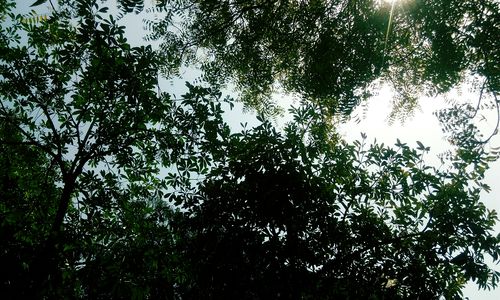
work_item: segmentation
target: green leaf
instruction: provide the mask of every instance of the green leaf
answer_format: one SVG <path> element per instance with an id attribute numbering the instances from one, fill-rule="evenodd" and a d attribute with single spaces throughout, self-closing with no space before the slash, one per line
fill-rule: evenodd
<path id="1" fill-rule="evenodd" d="M 46 0 L 39 0 L 35 1 L 32 5 L 29 6 L 31 7 L 38 6 L 48 1 Z"/>

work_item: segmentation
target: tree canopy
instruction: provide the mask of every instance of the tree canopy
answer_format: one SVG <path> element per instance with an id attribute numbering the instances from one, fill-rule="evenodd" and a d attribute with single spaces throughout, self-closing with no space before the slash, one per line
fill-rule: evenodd
<path id="1" fill-rule="evenodd" d="M 444 61 L 448 57 L 431 46 L 434 59 L 413 51 L 409 57 L 422 63 L 418 66 L 405 57 L 399 64 L 395 58 L 419 43 L 408 42 L 403 50 L 388 46 L 392 40 L 403 37 L 382 20 L 391 7 L 381 2 L 159 1 L 173 10 L 164 27 L 184 11 L 186 35 L 175 36 L 155 26 L 156 34 L 167 40 L 163 47 L 131 46 L 125 38 L 125 28 L 98 0 L 61 1 L 46 19 L 26 23 L 26 16 L 12 13 L 14 2 L 5 0 L 0 1 L 0 235 L 0 261 L 5 270 L 0 277 L 0 298 L 123 299 L 269 299 L 409 299 L 460 298 L 463 285 L 470 279 L 486 290 L 497 286 L 500 275 L 486 264 L 487 257 L 500 261 L 499 237 L 493 231 L 498 216 L 481 202 L 479 193 L 490 189 L 483 181 L 488 165 L 499 157 L 499 149 L 487 150 L 470 116 L 477 111 L 474 107 L 451 108 L 438 114 L 455 148 L 444 157 L 441 169 L 426 164 L 423 155 L 430 150 L 419 141 L 415 149 L 398 140 L 394 147 L 368 142 L 366 135 L 352 143 L 345 142 L 329 121 L 330 114 L 341 109 L 348 113 L 359 89 L 409 63 L 422 71 L 414 84 L 445 90 L 458 82 L 466 69 L 486 78 L 485 92 L 496 93 L 494 64 L 490 62 L 496 50 L 485 40 L 478 44 L 468 41 L 459 67 Z M 267 97 L 267 89 L 277 80 L 308 100 L 290 109 L 293 119 L 283 130 L 278 130 L 262 115 L 257 126 L 234 131 L 226 124 L 222 112 L 233 107 L 233 99 L 223 97 L 219 89 L 222 80 L 235 80 L 256 97 Z M 186 57 L 178 50 L 192 51 L 192 47 L 202 47 L 214 58 L 201 63 L 207 80 L 203 86 L 186 83 L 187 92 L 179 97 L 160 87 L 159 74 L 173 74 Z M 395 19 L 412 16 L 423 24 L 430 12 L 419 12 L 404 3 L 391 13 L 394 24 L 406 24 L 412 33 L 417 27 Z M 495 2 L 481 1 L 482 21 L 493 21 Z M 143 9 L 142 0 L 120 1 L 124 13 Z M 462 15 L 449 9 L 449 23 L 463 30 Z M 495 28 L 486 27 L 470 34 L 494 34 Z M 431 5 L 419 9 L 446 15 Z M 440 43 L 422 35 L 421 43 Z M 469 2 L 462 9 L 478 7 Z M 442 62 L 444 69 L 431 67 Z"/>
<path id="2" fill-rule="evenodd" d="M 500 73 L 499 65 L 500 5 L 496 0 L 406 0 L 392 1 L 372 0 L 351 1 L 347 0 L 325 1 L 267 1 L 199 0 L 175 1 L 158 1 L 158 5 L 168 13 L 166 18 L 148 23 L 153 31 L 149 38 L 162 40 L 165 51 L 177 49 L 179 54 L 170 56 L 180 62 L 194 56 L 199 60 L 206 79 L 213 83 L 234 82 L 240 90 L 244 102 L 262 111 L 268 111 L 272 102 L 268 97 L 277 87 L 288 92 L 297 93 L 307 99 L 321 103 L 333 113 L 349 114 L 360 102 L 376 91 L 372 86 L 381 80 L 392 85 L 397 93 L 395 108 L 403 113 L 415 107 L 418 94 L 439 94 L 450 90 L 470 75 L 477 75 L 484 79 L 487 91 L 498 93 Z M 121 1 L 123 8 L 136 7 L 133 1 Z"/>
<path id="3" fill-rule="evenodd" d="M 187 209 L 186 216 L 179 228 L 186 231 L 180 240 L 186 261 L 193 260 L 191 282 L 187 291 L 188 298 L 267 299 L 271 298 L 300 299 L 407 299 L 444 297 L 450 299 L 458 295 L 463 282 L 473 278 L 483 287 L 488 280 L 498 281 L 498 274 L 490 273 L 482 260 L 482 251 L 496 257 L 500 254 L 496 236 L 481 236 L 491 230 L 496 218 L 496 212 L 487 211 L 479 199 L 481 187 L 477 180 L 483 176 L 483 167 L 491 156 L 463 142 L 457 155 L 449 158 L 453 163 L 445 172 L 426 165 L 422 156 L 429 150 L 421 144 L 415 150 L 400 141 L 393 147 L 374 144 L 368 145 L 365 138 L 350 145 L 340 141 L 332 145 L 329 133 L 321 130 L 322 124 L 314 124 L 309 141 L 303 142 L 301 123 L 290 123 L 282 134 L 266 122 L 252 130 L 233 135 L 221 150 L 226 154 L 214 167 L 200 186 L 201 196 L 197 195 Z M 309 116 L 312 122 L 319 117 L 313 113 Z M 465 151 L 473 160 L 464 159 Z"/>
<path id="4" fill-rule="evenodd" d="M 190 86 L 191 91 L 180 101 L 172 100 L 170 94 L 157 92 L 157 69 L 159 63 L 151 47 L 131 47 L 125 40 L 122 26 L 118 26 L 113 18 L 104 19 L 99 15 L 107 11 L 92 1 L 82 1 L 62 6 L 47 21 L 40 24 L 23 23 L 21 15 L 8 14 L 12 23 L 1 32 L 2 51 L 0 92 L 2 96 L 0 111 L 2 124 L 15 129 L 18 139 L 2 139 L 2 143 L 42 156 L 33 163 L 41 165 L 28 174 L 39 178 L 33 182 L 48 180 L 47 188 L 33 188 L 42 195 L 40 200 L 52 199 L 44 209 L 43 221 L 39 218 L 24 220 L 36 229 L 37 223 L 44 224 L 41 232 L 33 231 L 39 243 L 33 243 L 33 257 L 19 256 L 19 264 L 23 264 L 29 283 L 3 281 L 4 291 L 14 290 L 19 293 L 50 291 L 54 297 L 63 292 L 68 280 L 77 273 L 88 273 L 91 281 L 94 269 L 81 268 L 82 264 L 99 268 L 107 267 L 98 262 L 116 242 L 142 228 L 141 219 L 134 221 L 120 219 L 130 216 L 135 209 L 142 208 L 145 216 L 148 210 L 159 205 L 165 191 L 165 181 L 157 177 L 160 166 L 193 161 L 201 166 L 208 154 L 203 152 L 207 131 L 203 126 L 210 127 L 220 115 L 220 106 L 213 105 L 220 95 L 212 90 Z M 20 202 L 17 210 L 6 207 L 5 220 L 16 223 L 17 218 L 22 218 L 23 206 Z M 12 161 L 15 174 L 27 167 L 16 159 Z M 12 3 L 2 6 L 2 12 L 5 17 Z M 124 231 L 126 222 L 134 226 L 133 231 Z M 14 148 L 5 148 L 7 160 Z M 26 34 L 27 44 L 21 41 L 21 33 Z M 8 172 L 5 178 L 20 181 L 14 177 Z M 57 193 L 48 188 L 55 183 Z M 54 177 L 42 176 L 43 170 Z M 32 193 L 28 187 L 25 193 Z"/>

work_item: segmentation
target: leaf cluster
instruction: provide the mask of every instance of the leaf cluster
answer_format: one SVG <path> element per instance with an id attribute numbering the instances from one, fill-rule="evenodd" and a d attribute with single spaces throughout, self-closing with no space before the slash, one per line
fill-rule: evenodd
<path id="1" fill-rule="evenodd" d="M 12 4 L 1 5 L 0 60 L 0 236 L 4 242 L 0 248 L 0 261 L 7 271 L 0 276 L 0 294 L 4 299 L 29 298 L 243 299 L 291 298 L 314 299 L 360 298 L 365 299 L 459 298 L 464 284 L 471 279 L 482 288 L 496 288 L 500 275 L 485 264 L 486 257 L 500 260 L 499 237 L 492 233 L 498 214 L 487 209 L 480 200 L 485 170 L 498 156 L 498 151 L 486 151 L 474 126 L 463 121 L 474 108 L 443 111 L 440 115 L 457 147 L 444 158 L 446 169 L 426 165 L 424 155 L 430 149 L 419 141 L 415 149 L 398 140 L 394 146 L 366 142 L 368 137 L 348 144 L 335 132 L 326 106 L 309 101 L 291 109 L 292 121 L 282 130 L 277 129 L 263 116 L 258 116 L 259 125 L 233 133 L 222 117 L 225 105 L 232 107 L 231 99 L 224 99 L 217 88 L 187 84 L 188 92 L 179 98 L 158 89 L 158 73 L 162 67 L 170 68 L 150 46 L 131 47 L 125 39 L 124 28 L 95 1 L 64 2 L 46 21 L 36 24 L 23 22 L 24 16 L 11 14 Z M 297 22 L 290 32 L 316 26 L 315 20 L 302 19 L 302 9 L 315 18 L 325 13 L 324 2 L 258 2 L 254 8 L 248 3 L 206 1 L 199 4 L 216 6 L 210 11 L 232 13 L 245 8 L 237 22 L 259 22 L 276 7 L 297 13 Z M 344 15 L 349 33 L 358 38 L 376 29 L 348 21 L 355 15 Z M 323 30 L 325 47 L 331 47 L 341 33 L 327 27 Z M 365 2 L 350 3 L 346 9 L 363 12 L 362 18 L 373 16 Z M 346 75 L 348 88 L 362 83 Z M 357 70 L 371 78 L 362 62 Z M 313 62 L 313 54 L 306 67 L 323 68 Z M 356 44 L 364 39 L 345 39 Z M 220 19 L 225 14 L 204 17 Z"/>
<path id="2" fill-rule="evenodd" d="M 198 56 L 206 81 L 213 83 L 232 83 L 238 88 L 243 102 L 265 113 L 272 93 L 278 91 L 296 93 L 313 102 L 322 103 L 331 113 L 349 115 L 356 106 L 374 92 L 372 85 L 380 80 L 390 83 L 396 91 L 394 114 L 406 114 L 415 109 L 418 97 L 424 93 L 434 95 L 446 92 L 464 82 L 464 77 L 472 74 L 487 78 L 489 91 L 498 92 L 498 63 L 499 7 L 497 1 L 425 0 L 397 1 L 392 5 L 384 1 L 233 1 L 194 0 L 190 1 L 169 1 L 157 5 L 169 14 L 168 20 L 150 22 L 151 38 L 162 40 L 164 49 L 177 49 L 182 57 Z"/>

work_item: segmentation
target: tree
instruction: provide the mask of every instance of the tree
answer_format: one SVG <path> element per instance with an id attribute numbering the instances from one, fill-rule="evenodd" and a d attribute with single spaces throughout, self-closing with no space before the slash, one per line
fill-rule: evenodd
<path id="1" fill-rule="evenodd" d="M 454 109 L 440 115 L 449 128 L 457 150 L 446 157 L 448 169 L 438 169 L 425 165 L 422 157 L 429 149 L 419 142 L 416 150 L 399 141 L 393 148 L 375 144 L 368 146 L 366 139 L 349 145 L 337 134 L 322 103 L 306 102 L 291 111 L 294 119 L 282 133 L 260 116 L 261 125 L 232 134 L 223 119 L 221 94 L 216 88 L 187 85 L 189 91 L 179 99 L 159 90 L 158 73 L 161 67 L 175 73 L 176 53 L 184 44 L 174 44 L 164 56 L 147 46 L 131 47 L 124 37 L 124 28 L 94 0 L 59 1 L 59 8 L 39 22 L 23 22 L 23 17 L 9 13 L 13 2 L 0 1 L 0 148 L 2 152 L 0 180 L 0 232 L 7 242 L 0 247 L 1 258 L 14 272 L 1 276 L 2 298 L 145 298 L 149 299 L 234 298 L 436 298 L 440 296 L 450 299 L 460 296 L 460 289 L 469 278 L 484 288 L 496 287 L 500 276 L 484 263 L 485 254 L 499 261 L 499 238 L 491 233 L 497 217 L 479 201 L 479 192 L 489 188 L 481 182 L 489 162 L 496 160 L 499 153 L 485 151 L 474 126 L 466 122 L 475 108 L 467 108 L 465 115 Z M 129 0 L 129 7 L 135 8 L 138 0 Z"/>
<path id="2" fill-rule="evenodd" d="M 424 93 L 434 95 L 448 91 L 473 74 L 486 79 L 486 90 L 497 94 L 499 89 L 498 44 L 500 12 L 499 1 L 422 0 L 384 1 L 380 0 L 346 1 L 236 1 L 192 0 L 188 1 L 158 1 L 158 6 L 165 8 L 167 19 L 148 22 L 152 30 L 151 39 L 161 39 L 166 55 L 176 62 L 197 58 L 205 72 L 205 79 L 214 83 L 233 83 L 240 89 L 243 102 L 263 112 L 269 112 L 274 102 L 269 98 L 277 86 L 312 101 L 321 103 L 332 112 L 349 115 L 353 108 L 376 91 L 373 85 L 381 80 L 392 85 L 396 91 L 395 110 L 404 113 L 412 110 L 417 104 L 416 95 Z M 134 1 L 120 1 L 125 9 L 134 7 Z M 177 55 L 172 54 L 172 49 L 177 49 Z"/>
<path id="3" fill-rule="evenodd" d="M 23 22 L 23 16 L 10 13 L 13 3 L 8 1 L 1 2 L 0 69 L 0 119 L 2 126 L 1 144 L 3 153 L 2 163 L 12 163 L 12 167 L 6 167 L 4 177 L 15 182 L 2 186 L 2 202 L 2 227 L 10 242 L 2 246 L 2 259 L 16 258 L 13 264 L 24 268 L 21 281 L 14 272 L 1 280 L 7 297 L 121 297 L 140 290 L 143 295 L 169 292 L 157 290 L 159 278 L 173 277 L 164 264 L 161 270 L 150 265 L 141 267 L 131 262 L 119 264 L 114 260 L 126 251 L 125 257 L 134 258 L 132 249 L 154 251 L 144 259 L 150 264 L 159 263 L 162 251 L 167 251 L 174 237 L 169 233 L 167 220 L 173 209 L 161 201 L 166 191 L 166 182 L 157 176 L 160 168 L 171 166 L 180 172 L 186 168 L 201 169 L 208 159 L 203 143 L 214 136 L 213 131 L 224 132 L 218 127 L 221 111 L 218 91 L 189 85 L 189 93 L 179 100 L 157 90 L 159 60 L 150 46 L 131 47 L 124 37 L 124 27 L 118 25 L 113 17 L 103 18 L 108 9 L 99 7 L 96 1 L 59 1 L 59 7 L 45 21 L 35 23 Z M 15 255 L 17 237 L 8 232 L 17 229 L 9 227 L 25 213 L 27 218 L 18 227 L 32 227 L 31 239 L 16 250 L 31 248 L 30 255 Z M 43 206 L 32 218 L 26 207 L 28 202 L 33 208 Z M 19 158 L 9 159 L 17 148 L 21 151 Z M 33 167 L 20 159 L 30 155 Z M 23 181 L 30 177 L 36 177 L 30 185 Z M 7 129 L 16 134 L 13 138 L 4 133 Z M 161 231 L 156 238 L 151 236 L 154 231 Z M 47 187 L 39 187 L 45 180 Z M 113 274 L 120 268 L 123 273 Z"/>
<path id="4" fill-rule="evenodd" d="M 441 170 L 425 165 L 423 156 L 429 149 L 419 142 L 416 150 L 399 141 L 392 147 L 366 143 L 366 137 L 349 145 L 330 132 L 320 120 L 320 110 L 300 108 L 294 112 L 295 120 L 281 134 L 266 121 L 256 128 L 232 135 L 221 150 L 224 154 L 200 185 L 200 194 L 190 201 L 178 230 L 185 232 L 180 240 L 185 260 L 189 263 L 191 274 L 183 292 L 184 298 L 233 299 L 418 299 L 458 299 L 464 284 L 471 278 L 483 288 L 496 287 L 500 275 L 485 264 L 484 254 L 491 255 L 495 261 L 500 258 L 499 238 L 493 235 L 493 227 L 497 219 L 496 212 L 487 210 L 479 198 L 480 190 L 489 188 L 481 183 L 488 161 L 498 158 L 498 153 L 485 153 L 480 144 L 474 142 L 477 134 L 475 130 L 462 131 L 456 153 L 449 156 L 449 169 Z M 449 123 L 461 125 L 466 118 L 455 111 L 442 114 Z"/>

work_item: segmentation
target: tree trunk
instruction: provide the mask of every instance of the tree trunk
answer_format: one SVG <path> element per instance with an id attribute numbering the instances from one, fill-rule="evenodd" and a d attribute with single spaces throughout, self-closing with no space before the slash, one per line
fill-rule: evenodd
<path id="1" fill-rule="evenodd" d="M 32 288 L 28 291 L 30 298 L 35 299 L 41 298 L 44 296 L 51 296 L 46 294 L 48 291 L 55 292 L 61 286 L 60 277 L 60 269 L 61 251 L 60 246 L 61 240 L 62 226 L 71 200 L 71 196 L 75 189 L 76 177 L 72 175 L 64 177 L 64 186 L 58 202 L 58 208 L 48 236 L 44 244 L 40 245 L 40 252 L 35 258 L 31 266 L 32 278 Z"/>

